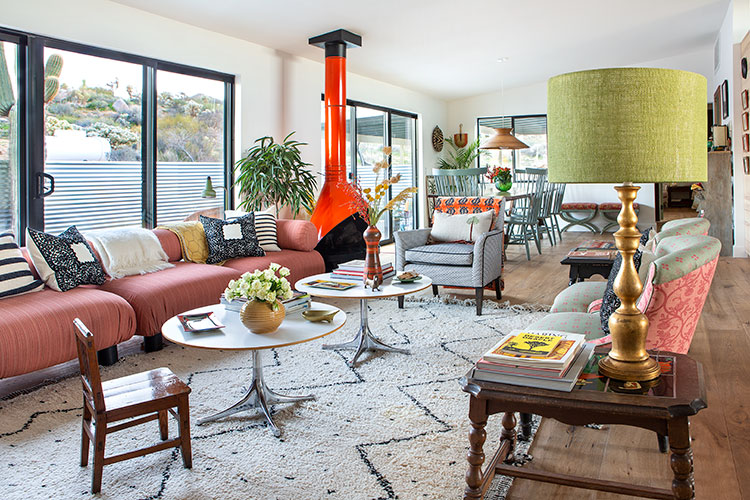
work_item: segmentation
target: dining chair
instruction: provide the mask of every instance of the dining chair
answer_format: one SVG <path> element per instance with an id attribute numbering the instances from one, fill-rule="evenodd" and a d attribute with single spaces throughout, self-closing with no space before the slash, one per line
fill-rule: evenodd
<path id="1" fill-rule="evenodd" d="M 537 228 L 540 240 L 543 236 L 542 231 L 546 232 L 551 245 L 556 245 L 556 239 L 551 220 L 551 216 L 555 194 L 554 185 L 548 181 L 546 168 L 527 168 L 525 172 L 538 174 L 543 176 L 542 186 L 537 195 L 541 197 Z"/>
<path id="2" fill-rule="evenodd" d="M 506 231 L 507 235 L 506 244 L 511 245 L 525 245 L 527 260 L 530 260 L 529 240 L 533 240 L 540 255 L 541 253 L 541 245 L 538 232 L 539 215 L 541 207 L 543 185 L 546 176 L 540 173 L 520 169 L 516 169 L 514 176 L 514 190 L 520 194 L 527 195 L 518 199 L 514 202 L 506 222 Z"/>
<path id="3" fill-rule="evenodd" d="M 90 442 L 94 443 L 94 465 L 91 492 L 96 493 L 101 491 L 103 466 L 174 447 L 180 447 L 184 468 L 192 468 L 188 394 L 192 390 L 167 368 L 161 368 L 102 382 L 97 361 L 94 337 L 79 318 L 75 318 L 76 340 L 83 392 L 83 408 L 81 454 L 81 467 L 88 466 Z M 106 435 L 157 419 L 162 442 L 138 450 L 105 457 Z M 170 412 L 179 422 L 178 438 L 168 439 L 168 416 Z"/>
<path id="4" fill-rule="evenodd" d="M 562 233 L 559 222 L 558 217 L 560 217 L 565 192 L 566 184 L 564 183 L 551 183 L 554 188 L 554 197 L 552 205 L 552 209 L 550 215 L 550 222 L 557 234 L 560 241 L 562 241 Z"/>

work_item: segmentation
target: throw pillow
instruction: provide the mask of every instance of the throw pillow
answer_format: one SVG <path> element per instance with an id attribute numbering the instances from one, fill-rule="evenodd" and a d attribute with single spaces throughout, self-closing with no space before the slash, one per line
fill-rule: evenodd
<path id="1" fill-rule="evenodd" d="M 480 235 L 489 231 L 494 213 L 493 210 L 474 214 L 460 214 L 452 215 L 441 212 L 435 212 L 434 217 L 433 226 L 431 230 L 431 238 L 436 241 L 445 242 L 474 242 L 478 239 Z"/>
<path id="2" fill-rule="evenodd" d="M 12 233 L 7 232 L 0 234 L 0 299 L 32 292 L 41 291 L 44 286 L 43 282 L 35 278 L 28 264 L 16 242 Z"/>
<path id="3" fill-rule="evenodd" d="M 619 271 L 622 264 L 622 258 L 620 253 L 618 252 L 609 275 L 607 285 L 602 300 L 600 311 L 600 319 L 603 331 L 608 335 L 610 333 L 608 321 L 612 313 L 621 305 L 621 301 L 617 296 L 613 289 L 615 279 Z M 636 271 L 640 269 L 642 254 L 641 250 L 637 250 L 633 256 L 633 260 Z M 643 245 L 647 242 L 651 228 L 642 231 L 639 246 Z"/>
<path id="4" fill-rule="evenodd" d="M 52 289 L 64 292 L 83 284 L 93 284 L 100 285 L 105 282 L 105 274 L 101 264 L 88 243 L 74 225 L 57 236 L 32 229 L 27 229 L 27 244 L 32 261 L 43 281 Z"/>
<path id="5" fill-rule="evenodd" d="M 206 263 L 211 264 L 219 263 L 232 258 L 255 256 L 264 256 L 265 252 L 260 246 L 257 239 L 254 223 L 254 214 L 249 214 L 230 221 L 200 216 L 200 221 L 203 226 L 209 251 Z"/>
<path id="6" fill-rule="evenodd" d="M 269 212 L 254 212 L 255 219 L 254 223 L 257 238 L 260 245 L 266 252 L 270 251 L 275 252 L 282 251 L 278 244 L 276 216 Z M 248 214 L 249 213 L 237 210 L 227 210 L 225 213 L 225 220 L 231 220 Z"/>

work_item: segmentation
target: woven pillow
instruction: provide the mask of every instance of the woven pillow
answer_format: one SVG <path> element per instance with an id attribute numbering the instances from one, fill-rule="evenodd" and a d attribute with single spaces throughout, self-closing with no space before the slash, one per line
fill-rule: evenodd
<path id="1" fill-rule="evenodd" d="M 41 291 L 44 286 L 43 282 L 35 278 L 28 264 L 16 242 L 12 233 L 8 232 L 0 234 L 0 299 L 32 292 Z"/>
<path id="2" fill-rule="evenodd" d="M 255 222 L 254 220 L 256 235 L 259 243 L 265 252 L 275 252 L 282 251 L 278 244 L 276 216 L 268 212 L 253 212 L 255 217 Z M 225 220 L 231 220 L 248 214 L 249 213 L 237 210 L 227 210 L 225 213 Z"/>
<path id="3" fill-rule="evenodd" d="M 264 256 L 265 252 L 260 246 L 257 239 L 254 224 L 254 214 L 251 213 L 242 217 L 229 221 L 207 217 L 200 215 L 200 221 L 203 226 L 209 250 L 209 255 L 205 262 L 212 265 L 232 258 L 243 257 Z"/>
<path id="4" fill-rule="evenodd" d="M 618 252 L 613 263 L 605 291 L 603 296 L 600 311 L 600 318 L 603 331 L 608 335 L 610 333 L 608 321 L 612 313 L 621 305 L 621 301 L 617 296 L 613 289 L 615 279 L 619 271 L 622 264 L 622 255 Z M 633 260 L 636 271 L 640 269 L 642 254 L 641 250 L 637 250 L 633 256 Z M 648 239 L 651 228 L 642 231 L 639 245 L 645 245 Z"/>
<path id="5" fill-rule="evenodd" d="M 434 241 L 443 242 L 473 242 L 477 240 L 481 234 L 488 232 L 492 223 L 493 210 L 474 214 L 461 214 L 451 215 L 441 212 L 435 212 L 433 224 L 430 236 Z"/>
<path id="6" fill-rule="evenodd" d="M 42 280 L 52 289 L 63 292 L 84 284 L 93 284 L 100 285 L 105 282 L 105 274 L 101 264 L 88 243 L 75 226 L 71 226 L 58 236 L 27 228 L 27 246 L 33 263 Z"/>

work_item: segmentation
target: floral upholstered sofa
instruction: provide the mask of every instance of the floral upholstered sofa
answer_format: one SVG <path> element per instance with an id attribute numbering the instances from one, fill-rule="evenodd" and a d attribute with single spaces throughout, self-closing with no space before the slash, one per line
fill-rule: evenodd
<path id="1" fill-rule="evenodd" d="M 721 247 L 720 240 L 706 235 L 710 224 L 706 219 L 682 219 L 665 225 L 660 233 L 656 234 L 655 259 L 642 272 L 644 289 L 638 301 L 638 307 L 649 319 L 649 329 L 646 341 L 646 348 L 684 353 L 688 350 L 714 275 Z M 585 334 L 588 341 L 597 344 L 608 344 L 611 340 L 602 328 L 598 306 L 606 288 L 606 282 L 581 282 L 568 287 L 557 296 L 551 309 L 551 314 L 532 324 L 528 328 L 549 329 Z"/>

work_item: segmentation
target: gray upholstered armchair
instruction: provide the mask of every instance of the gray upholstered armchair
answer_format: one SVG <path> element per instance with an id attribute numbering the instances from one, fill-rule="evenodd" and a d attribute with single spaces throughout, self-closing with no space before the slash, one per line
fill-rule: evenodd
<path id="1" fill-rule="evenodd" d="M 395 267 L 397 271 L 413 270 L 432 279 L 433 294 L 438 295 L 438 286 L 449 286 L 475 288 L 477 315 L 481 315 L 484 287 L 494 282 L 497 299 L 501 299 L 501 277 L 504 236 L 503 235 L 504 213 L 501 209 L 495 223 L 495 228 L 480 235 L 475 243 L 440 243 L 428 244 L 431 229 L 421 229 L 410 231 L 400 231 L 395 233 L 395 248 L 396 254 Z"/>

